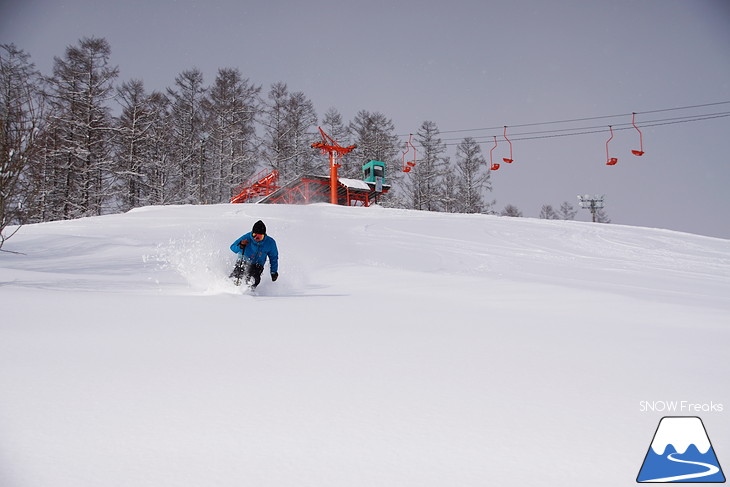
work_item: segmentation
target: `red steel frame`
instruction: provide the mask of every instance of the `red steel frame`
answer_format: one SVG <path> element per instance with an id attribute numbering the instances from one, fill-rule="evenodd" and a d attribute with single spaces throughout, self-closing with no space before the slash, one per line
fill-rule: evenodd
<path id="1" fill-rule="evenodd" d="M 375 192 L 374 187 L 364 188 L 352 188 L 340 182 L 336 170 L 341 166 L 335 161 L 355 149 L 355 145 L 342 147 L 319 127 L 323 142 L 317 142 L 311 145 L 329 155 L 330 169 L 330 178 L 314 176 L 303 176 L 283 186 L 278 186 L 279 172 L 274 170 L 268 173 L 264 171 L 258 174 L 249 182 L 240 186 L 234 191 L 239 193 L 231 199 L 231 203 L 244 203 L 259 195 L 264 197 L 258 202 L 265 203 L 276 203 L 293 204 L 326 201 L 327 190 L 329 186 L 330 203 L 351 206 L 369 206 L 372 198 L 377 202 L 379 194 L 386 194 L 390 186 L 384 186 L 382 192 Z"/>
<path id="2" fill-rule="evenodd" d="M 337 142 L 324 132 L 320 126 L 319 130 L 322 137 L 322 142 L 317 142 L 312 144 L 311 147 L 320 149 L 323 154 L 329 154 L 330 172 L 330 204 L 338 204 L 337 191 L 338 179 L 337 170 L 340 166 L 340 164 L 336 163 L 336 159 L 341 159 L 343 155 L 350 152 L 356 148 L 356 145 L 345 147 L 340 146 Z"/>
<path id="3" fill-rule="evenodd" d="M 261 201 L 262 203 L 283 204 L 296 204 L 327 201 L 327 194 L 330 193 L 330 202 L 332 201 L 330 180 L 326 177 L 308 176 L 303 176 L 283 187 L 275 193 Z M 336 204 L 348 206 L 369 206 L 373 200 L 377 202 L 379 194 L 385 194 L 390 187 L 385 187 L 381 193 L 374 193 L 374 189 L 368 190 L 348 187 L 338 181 L 336 187 Z"/>
<path id="4" fill-rule="evenodd" d="M 318 196 L 326 197 L 328 190 L 328 182 L 303 176 L 292 187 L 282 188 L 281 194 L 275 195 L 267 199 L 266 203 L 296 204 L 301 202 L 308 203 L 314 200 Z"/>
<path id="5" fill-rule="evenodd" d="M 236 188 L 233 192 L 237 194 L 231 198 L 230 203 L 244 203 L 258 196 L 266 196 L 272 193 L 278 189 L 279 172 L 275 170 L 268 172 L 265 170 L 260 172 L 250 180 Z"/>

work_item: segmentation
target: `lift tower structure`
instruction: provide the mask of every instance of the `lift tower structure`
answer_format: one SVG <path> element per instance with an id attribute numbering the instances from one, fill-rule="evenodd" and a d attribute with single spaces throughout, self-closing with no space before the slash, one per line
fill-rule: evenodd
<path id="1" fill-rule="evenodd" d="M 328 154 L 330 166 L 330 202 L 336 206 L 338 203 L 337 191 L 338 183 L 338 169 L 341 165 L 336 162 L 346 154 L 350 152 L 356 148 L 356 145 L 345 147 L 340 146 L 337 142 L 328 135 L 319 126 L 319 130 L 322 137 L 322 141 L 313 143 L 310 147 L 320 149 L 323 154 Z"/>

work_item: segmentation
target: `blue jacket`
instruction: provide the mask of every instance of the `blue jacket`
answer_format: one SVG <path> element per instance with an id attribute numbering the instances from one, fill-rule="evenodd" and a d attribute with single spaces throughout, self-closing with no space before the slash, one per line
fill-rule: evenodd
<path id="1" fill-rule="evenodd" d="M 239 243 L 243 240 L 249 240 L 243 252 L 244 259 L 263 267 L 268 255 L 271 273 L 278 273 L 278 250 L 275 240 L 267 234 L 261 242 L 257 242 L 253 237 L 251 231 L 238 239 L 231 245 L 230 249 L 235 253 L 242 253 Z"/>

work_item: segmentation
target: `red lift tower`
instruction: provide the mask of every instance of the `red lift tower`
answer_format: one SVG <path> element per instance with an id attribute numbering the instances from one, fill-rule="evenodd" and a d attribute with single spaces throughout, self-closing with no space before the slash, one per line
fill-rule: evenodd
<path id="1" fill-rule="evenodd" d="M 341 165 L 337 162 L 345 154 L 351 152 L 357 146 L 342 147 L 319 127 L 322 141 L 310 145 L 329 155 L 330 169 L 330 176 L 305 174 L 292 179 L 284 184 L 280 184 L 278 171 L 263 171 L 234 190 L 230 203 L 246 203 L 257 199 L 256 203 L 273 204 L 305 204 L 329 201 L 334 205 L 357 206 L 368 206 L 378 202 L 379 197 L 389 191 L 390 185 L 385 184 L 385 163 L 377 161 L 371 161 L 363 167 L 363 180 L 344 178 L 338 178 L 337 170 Z"/>
<path id="2" fill-rule="evenodd" d="M 322 142 L 316 142 L 310 146 L 319 149 L 325 154 L 329 154 L 330 172 L 330 204 L 338 205 L 337 187 L 338 189 L 338 174 L 337 169 L 341 166 L 336 161 L 356 148 L 356 145 L 345 147 L 340 146 L 337 142 L 328 135 L 319 127 L 322 138 Z"/>

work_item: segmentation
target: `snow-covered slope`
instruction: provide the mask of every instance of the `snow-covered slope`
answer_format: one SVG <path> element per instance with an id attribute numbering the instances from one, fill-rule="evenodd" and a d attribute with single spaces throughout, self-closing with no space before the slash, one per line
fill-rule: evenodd
<path id="1" fill-rule="evenodd" d="M 685 400 L 692 404 L 725 403 L 725 410 L 702 413 L 720 461 L 729 453 L 730 393 L 725 385 L 730 369 L 730 241 L 662 230 L 570 222 L 333 206 L 220 205 L 142 208 L 126 214 L 25 226 L 5 246 L 24 255 L 0 254 L 0 486 L 236 486 L 625 485 L 634 481 L 661 413 L 640 411 L 640 401 Z M 266 275 L 256 295 L 243 294 L 226 280 L 235 259 L 227 246 L 262 218 L 280 247 L 280 279 L 273 284 Z"/>

